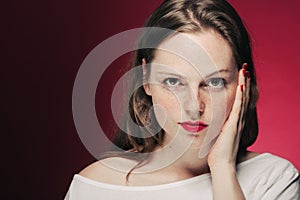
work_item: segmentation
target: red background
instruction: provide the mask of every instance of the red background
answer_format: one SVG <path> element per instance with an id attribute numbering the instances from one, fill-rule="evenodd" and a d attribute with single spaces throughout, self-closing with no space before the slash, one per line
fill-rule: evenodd
<path id="1" fill-rule="evenodd" d="M 74 79 L 82 61 L 93 48 L 108 37 L 125 30 L 142 26 L 145 19 L 160 2 L 159 0 L 103 1 L 93 0 L 87 1 L 71 0 L 36 1 L 38 0 L 20 1 L 11 0 L 3 3 L 1 14 L 1 85 L 1 142 L 2 160 L 1 164 L 2 180 L 1 199 L 63 199 L 73 175 L 94 159 L 87 151 L 78 137 L 72 118 L 72 90 Z M 296 0 L 289 0 L 284 2 L 277 0 L 253 0 L 249 1 L 241 0 L 230 0 L 243 18 L 253 40 L 254 57 L 257 71 L 260 96 L 258 107 L 260 134 L 258 139 L 251 149 L 260 152 L 270 152 L 291 160 L 300 170 L 300 157 L 298 156 L 300 143 L 297 129 L 300 97 L 298 91 L 300 70 L 298 64 L 300 40 L 299 14 L 300 3 Z M 116 68 L 125 62 L 126 56 L 116 61 L 101 80 L 96 98 L 98 114 L 101 123 L 109 130 L 110 114 L 108 108 L 112 83 L 118 79 L 118 74 L 110 75 Z"/>
<path id="2" fill-rule="evenodd" d="M 300 18 L 298 10 L 300 4 L 295 0 L 290 0 L 285 3 L 281 1 L 261 1 L 257 0 L 251 1 L 245 1 L 231 0 L 232 4 L 238 11 L 243 18 L 253 40 L 253 53 L 256 66 L 260 96 L 258 104 L 258 108 L 259 126 L 260 130 L 258 139 L 251 149 L 260 152 L 270 152 L 279 155 L 292 161 L 297 168 L 300 169 L 300 138 L 297 132 L 300 107 L 299 108 L 300 97 L 297 86 L 299 80 L 300 70 L 297 63 L 297 59 L 300 55 L 299 50 L 300 40 L 299 38 L 300 28 L 297 24 Z"/>

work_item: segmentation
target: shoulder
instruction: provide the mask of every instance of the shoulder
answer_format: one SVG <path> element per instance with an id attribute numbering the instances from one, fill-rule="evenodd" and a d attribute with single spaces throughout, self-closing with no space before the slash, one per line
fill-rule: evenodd
<path id="1" fill-rule="evenodd" d="M 268 153 L 262 158 L 261 163 L 262 164 L 266 165 L 266 168 L 270 171 L 270 175 L 274 175 L 277 174 L 276 177 L 280 178 L 280 179 L 284 177 L 288 177 L 292 179 L 299 177 L 299 173 L 295 166 L 288 160 L 284 158 L 271 154 Z"/>
<path id="2" fill-rule="evenodd" d="M 300 190 L 299 185 L 299 172 L 291 162 L 281 157 L 268 153 L 264 153 L 257 156 L 239 164 L 239 177 L 242 182 L 246 183 L 245 186 L 249 194 L 254 195 L 253 199 L 298 199 Z"/>
<path id="3" fill-rule="evenodd" d="M 79 172 L 79 175 L 84 177 L 98 182 L 111 184 L 118 185 L 124 185 L 126 182 L 126 176 L 130 169 L 135 166 L 135 162 L 130 160 L 116 157 L 111 157 L 113 158 L 109 158 L 102 160 L 97 161 L 89 165 Z"/>
<path id="4" fill-rule="evenodd" d="M 297 170 L 294 166 L 290 161 L 286 159 L 270 153 L 264 153 L 256 157 L 258 159 L 254 160 L 254 163 L 261 165 L 263 165 L 267 167 L 269 167 L 273 166 L 274 169 L 289 170 L 297 172 Z"/>
<path id="5" fill-rule="evenodd" d="M 96 161 L 89 165 L 79 172 L 79 176 L 80 174 L 81 176 L 95 180 L 95 179 L 99 179 L 99 177 L 104 178 L 107 176 L 109 176 L 112 172 L 109 168 L 99 161 Z"/>
<path id="6" fill-rule="evenodd" d="M 264 170 L 268 170 L 268 171 L 272 170 L 279 171 L 290 171 L 296 173 L 298 173 L 298 171 L 291 162 L 286 159 L 283 158 L 270 153 L 264 153 L 260 154 L 257 154 L 253 156 L 252 155 L 249 159 L 245 160 L 237 165 L 241 168 L 248 167 L 255 167 L 255 169 L 260 170 L 258 169 Z"/>
<path id="7" fill-rule="evenodd" d="M 262 183 L 274 183 L 278 181 L 282 182 L 283 181 L 287 182 L 299 180 L 299 172 L 291 162 L 281 157 L 268 153 L 263 153 L 245 161 L 238 164 L 237 168 L 240 176 L 245 178 L 250 179 L 254 182 L 258 181 Z"/>
<path id="8" fill-rule="evenodd" d="M 111 190 L 119 190 L 120 186 L 125 186 L 126 184 L 126 177 L 127 173 L 126 169 L 122 171 L 119 167 L 128 167 L 133 163 L 129 160 L 121 158 L 115 158 L 111 157 L 113 158 L 109 158 L 94 162 L 86 167 L 77 174 L 75 174 L 71 183 L 68 191 L 65 197 L 65 200 L 70 199 L 78 199 L 80 196 L 80 199 L 105 199 L 106 195 L 111 195 Z M 119 193 L 116 194 L 119 200 L 121 198 Z M 124 188 L 122 187 L 122 191 Z"/>

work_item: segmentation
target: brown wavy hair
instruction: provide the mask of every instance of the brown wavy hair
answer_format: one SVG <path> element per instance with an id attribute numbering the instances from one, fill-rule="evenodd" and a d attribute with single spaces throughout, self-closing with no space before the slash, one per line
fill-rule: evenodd
<path id="1" fill-rule="evenodd" d="M 226 0 L 165 0 L 152 14 L 145 23 L 144 27 L 158 27 L 172 30 L 183 33 L 189 33 L 202 32 L 206 30 L 212 30 L 218 33 L 227 41 L 231 49 L 239 71 L 243 63 L 248 63 L 248 70 L 251 76 L 250 101 L 246 114 L 245 122 L 245 126 L 243 130 L 239 148 L 239 152 L 244 151 L 255 142 L 258 134 L 258 124 L 256 106 L 258 98 L 258 90 L 256 80 L 256 76 L 252 56 L 251 45 L 247 31 L 240 17 L 233 7 Z M 128 102 L 129 116 L 125 116 L 124 123 L 125 131 L 119 128 L 116 130 L 116 134 L 113 143 L 121 149 L 126 151 L 115 149 L 102 155 L 101 158 L 105 158 L 113 156 L 128 157 L 126 158 L 136 159 L 140 161 L 135 168 L 145 163 L 147 159 L 143 153 L 152 152 L 156 146 L 162 144 L 164 137 L 164 133 L 163 129 L 157 132 L 157 124 L 152 108 L 152 98 L 146 94 L 142 86 L 143 72 L 140 67 L 136 71 L 136 75 L 132 77 L 131 84 L 131 88 L 137 88 L 130 97 Z M 133 55 L 132 67 L 138 66 L 142 66 L 142 59 L 146 59 L 146 63 L 151 63 L 154 57 L 155 48 L 142 48 L 156 40 L 156 44 L 151 44 L 151 46 L 156 47 L 166 38 L 170 35 L 167 31 L 165 34 L 155 34 L 150 31 L 141 35 L 137 49 Z M 132 120 L 137 126 L 131 126 L 128 122 Z M 149 76 L 150 69 L 147 69 L 148 74 L 145 76 Z M 134 133 L 134 137 L 129 133 Z"/>

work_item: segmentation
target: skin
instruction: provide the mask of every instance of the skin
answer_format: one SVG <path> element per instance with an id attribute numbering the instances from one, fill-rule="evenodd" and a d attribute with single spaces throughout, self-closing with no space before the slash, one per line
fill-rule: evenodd
<path id="1" fill-rule="evenodd" d="M 242 129 L 244 125 L 244 114 L 249 102 L 249 90 L 250 80 L 244 76 L 245 69 L 238 71 L 228 44 L 220 35 L 210 30 L 201 33 L 191 34 L 184 34 L 203 48 L 214 65 L 209 71 L 205 63 L 199 64 L 197 69 L 184 59 L 169 52 L 157 50 L 152 63 L 159 63 L 161 67 L 152 67 L 149 79 L 145 81 L 144 88 L 146 93 L 152 97 L 153 104 L 158 106 L 154 108 L 156 118 L 165 131 L 165 138 L 163 146 L 156 149 L 161 150 L 158 156 L 154 156 L 151 162 L 161 161 L 164 156 L 168 156 L 166 149 L 177 148 L 176 141 L 184 141 L 190 145 L 181 156 L 175 160 L 172 164 L 158 170 L 146 173 L 138 174 L 133 173 L 130 177 L 130 183 L 125 182 L 126 172 L 119 171 L 111 168 L 99 161 L 89 166 L 79 173 L 83 176 L 98 181 L 118 185 L 155 185 L 173 182 L 211 172 L 214 199 L 245 199 L 236 176 L 236 160 L 243 161 L 258 155 L 250 152 L 238 157 L 237 153 Z M 219 130 L 219 136 L 205 158 L 199 158 L 199 151 L 205 137 L 208 133 L 208 127 L 197 133 L 188 133 L 177 122 L 200 120 Z M 121 168 L 128 169 L 134 166 L 135 162 L 122 158 L 109 158 L 105 161 L 116 164 Z M 146 69 L 146 63 L 143 59 L 144 74 L 149 73 Z M 216 70 L 224 70 L 211 76 L 209 75 Z M 222 84 L 224 78 L 226 85 Z M 179 80 L 178 74 L 182 76 Z M 191 53 L 196 52 L 190 49 Z M 165 69 L 161 65 L 167 66 Z M 243 84 L 243 90 L 240 89 Z"/>
<path id="2" fill-rule="evenodd" d="M 165 131 L 165 145 L 169 144 L 174 138 L 176 134 L 187 136 L 198 136 L 194 140 L 194 147 L 200 147 L 204 138 L 208 131 L 208 128 L 196 133 L 190 133 L 184 130 L 179 123 L 186 121 L 195 121 L 199 120 L 209 125 L 210 128 L 218 129 L 214 131 L 219 132 L 231 109 L 235 98 L 235 93 L 238 82 L 238 71 L 232 55 L 230 47 L 224 39 L 214 32 L 210 31 L 199 34 L 183 34 L 190 40 L 197 44 L 197 46 L 193 45 L 184 46 L 187 41 L 182 41 L 182 39 L 172 38 L 167 42 L 176 44 L 186 50 L 177 53 L 183 53 L 184 59 L 172 52 L 161 50 L 157 50 L 152 63 L 158 63 L 151 65 L 149 84 L 145 84 L 145 90 L 148 95 L 152 97 L 153 104 L 160 106 L 154 108 L 156 118 Z M 201 58 L 195 62 L 189 60 L 196 51 Z M 170 46 L 165 42 L 159 47 L 164 49 Z M 197 51 L 200 45 L 206 52 Z M 176 52 L 176 49 L 170 49 Z"/>

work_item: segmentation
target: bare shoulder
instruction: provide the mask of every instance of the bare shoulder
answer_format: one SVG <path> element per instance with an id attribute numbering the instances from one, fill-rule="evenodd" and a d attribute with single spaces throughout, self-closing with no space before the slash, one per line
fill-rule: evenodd
<path id="1" fill-rule="evenodd" d="M 130 160 L 116 157 L 111 157 L 113 158 L 109 158 L 102 160 L 97 161 L 89 165 L 80 172 L 79 175 L 90 179 L 99 182 L 117 185 L 124 185 L 126 182 L 126 176 L 128 172 L 135 164 L 135 162 Z"/>
<path id="2" fill-rule="evenodd" d="M 93 179 L 93 180 L 102 178 L 107 175 L 108 177 L 112 172 L 113 174 L 112 170 L 111 170 L 100 161 L 97 161 L 93 163 L 84 168 L 84 169 L 78 174 L 87 178 Z"/>

